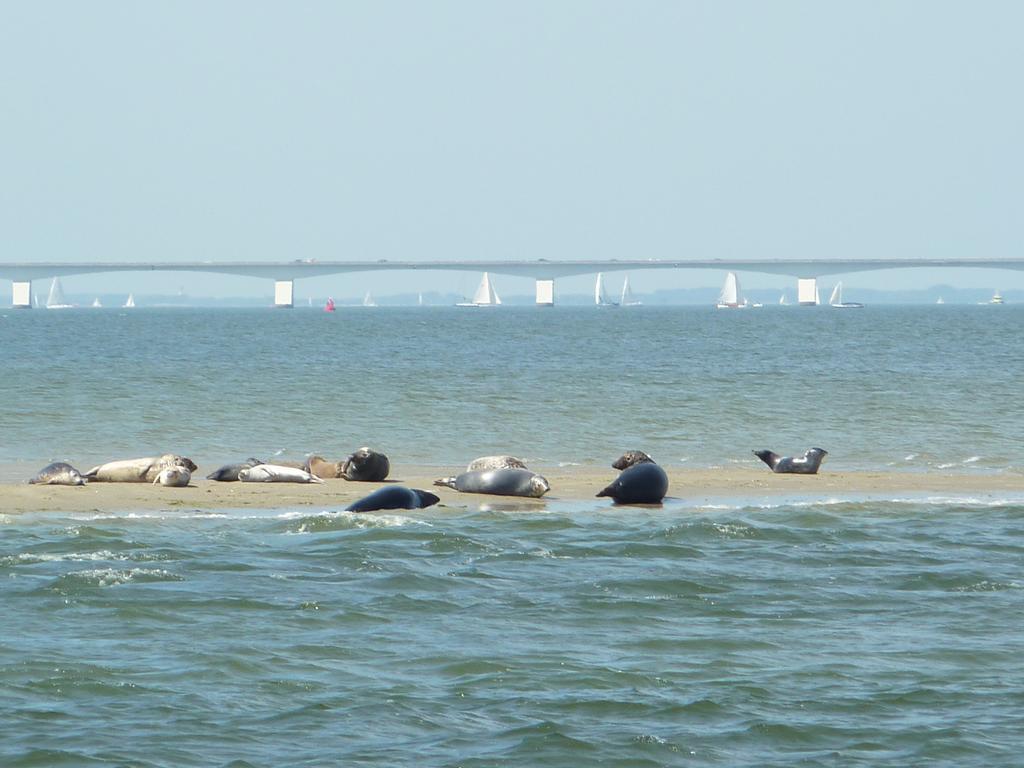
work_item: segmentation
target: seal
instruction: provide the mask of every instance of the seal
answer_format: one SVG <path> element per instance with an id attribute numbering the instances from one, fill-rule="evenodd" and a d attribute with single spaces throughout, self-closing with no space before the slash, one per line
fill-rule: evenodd
<path id="1" fill-rule="evenodd" d="M 283 482 L 306 483 L 323 483 L 323 480 L 301 469 L 274 464 L 261 464 L 253 467 L 241 469 L 238 474 L 238 479 L 242 482 Z"/>
<path id="2" fill-rule="evenodd" d="M 171 467 L 167 467 L 161 470 L 153 481 L 153 485 L 158 484 L 169 487 L 187 487 L 191 479 L 191 474 L 190 470 L 183 466 L 177 465 Z"/>
<path id="3" fill-rule="evenodd" d="M 654 461 L 649 455 L 642 451 L 636 450 L 632 450 L 626 452 L 612 464 L 612 468 L 623 470 L 640 463 L 654 463 Z"/>
<path id="4" fill-rule="evenodd" d="M 513 468 L 511 469 L 527 469 L 527 465 L 520 459 L 509 455 L 495 455 L 493 456 L 486 456 L 475 459 L 468 464 L 466 472 L 485 470 Z"/>
<path id="5" fill-rule="evenodd" d="M 85 485 L 87 481 L 76 468 L 65 462 L 54 462 L 41 469 L 34 477 L 27 481 L 31 484 L 67 485 L 72 486 Z"/>
<path id="6" fill-rule="evenodd" d="M 525 469 L 506 468 L 501 469 L 466 472 L 454 477 L 442 478 L 434 481 L 434 485 L 450 487 L 462 492 L 539 498 L 550 490 L 550 485 L 544 477 Z"/>
<path id="7" fill-rule="evenodd" d="M 205 477 L 205 479 L 223 482 L 233 482 L 238 481 L 238 475 L 239 471 L 265 463 L 265 462 L 251 457 L 240 463 L 224 465 Z"/>
<path id="8" fill-rule="evenodd" d="M 390 464 L 387 456 L 377 452 L 367 447 L 361 447 L 345 459 L 342 465 L 341 476 L 350 481 L 364 481 L 375 482 L 385 480 L 390 470 Z"/>
<path id="9" fill-rule="evenodd" d="M 411 489 L 400 486 L 387 486 L 379 489 L 347 506 L 344 511 L 361 512 L 366 512 L 378 510 L 403 509 L 416 509 L 428 507 L 437 504 L 440 500 L 437 495 L 423 490 Z"/>
<path id="10" fill-rule="evenodd" d="M 804 453 L 802 457 L 797 458 L 780 456 L 769 450 L 756 450 L 752 452 L 776 473 L 809 474 L 816 474 L 823 460 L 829 454 L 826 450 L 819 448 L 811 448 Z"/>
<path id="11" fill-rule="evenodd" d="M 344 461 L 335 462 L 331 462 L 318 455 L 312 455 L 307 459 L 304 469 L 314 475 L 323 479 L 341 478 Z"/>
<path id="12" fill-rule="evenodd" d="M 152 482 L 163 468 L 181 466 L 193 472 L 199 467 L 189 458 L 174 454 L 165 454 L 158 457 L 148 457 L 110 462 L 94 467 L 83 475 L 86 479 L 101 482 Z"/>
<path id="13" fill-rule="evenodd" d="M 615 481 L 595 495 L 599 497 L 610 497 L 618 504 L 660 504 L 668 491 L 668 477 L 663 468 L 650 460 L 626 467 Z"/>

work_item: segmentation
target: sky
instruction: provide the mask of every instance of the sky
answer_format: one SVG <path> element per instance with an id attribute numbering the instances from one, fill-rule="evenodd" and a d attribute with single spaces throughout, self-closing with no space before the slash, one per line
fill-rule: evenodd
<path id="1" fill-rule="evenodd" d="M 1022 3 L 917 1 L 603 2 L 599 0 L 416 2 L 23 2 L 0 0 L 0 261 L 381 259 L 1019 257 L 1024 196 Z M 195 295 L 249 295 L 272 290 L 257 280 L 210 274 L 115 274 L 63 278 L 65 290 L 165 290 L 169 284 Z M 319 278 L 315 293 L 395 292 L 422 289 L 472 293 L 478 274 L 378 273 Z M 912 287 L 950 281 L 950 274 L 923 270 L 850 274 L 847 285 Z M 716 273 L 658 271 L 630 276 L 636 291 L 721 283 Z M 963 286 L 1024 287 L 1024 272 L 958 270 L 951 278 Z M 747 287 L 784 285 L 788 279 L 751 273 L 742 277 Z M 588 291 L 593 278 L 560 281 L 559 289 Z M 296 295 L 314 291 L 299 280 Z"/>

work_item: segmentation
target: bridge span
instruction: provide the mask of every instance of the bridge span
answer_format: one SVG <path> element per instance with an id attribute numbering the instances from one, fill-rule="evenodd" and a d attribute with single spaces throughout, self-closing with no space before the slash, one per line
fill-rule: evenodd
<path id="1" fill-rule="evenodd" d="M 536 282 L 536 302 L 540 305 L 554 304 L 554 279 L 603 272 L 661 269 L 691 269 L 762 273 L 791 276 L 798 279 L 798 293 L 802 297 L 815 295 L 817 277 L 899 268 L 968 268 L 1024 270 L 1024 258 L 956 258 L 820 259 L 748 259 L 667 260 L 663 259 L 559 260 L 488 260 L 412 261 L 408 260 L 320 261 L 316 259 L 285 261 L 77 262 L 0 262 L 0 278 L 12 280 L 12 305 L 16 308 L 31 308 L 31 281 L 69 275 L 111 272 L 204 272 L 267 278 L 275 280 L 275 306 L 292 307 L 294 297 L 294 280 L 334 274 L 375 271 L 462 271 L 483 272 L 533 278 Z"/>

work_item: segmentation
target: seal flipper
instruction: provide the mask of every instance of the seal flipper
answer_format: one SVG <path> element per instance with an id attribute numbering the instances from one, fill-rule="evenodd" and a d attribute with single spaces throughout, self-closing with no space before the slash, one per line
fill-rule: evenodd
<path id="1" fill-rule="evenodd" d="M 616 494 L 616 487 L 617 481 L 609 485 L 605 488 L 596 494 L 596 497 L 614 497 Z"/>
<path id="2" fill-rule="evenodd" d="M 753 450 L 754 455 L 760 459 L 770 468 L 774 471 L 781 457 L 769 450 L 763 449 L 761 450 Z"/>
<path id="3" fill-rule="evenodd" d="M 456 489 L 456 476 L 441 478 L 436 479 L 433 483 L 434 486 L 439 486 L 448 487 Z"/>

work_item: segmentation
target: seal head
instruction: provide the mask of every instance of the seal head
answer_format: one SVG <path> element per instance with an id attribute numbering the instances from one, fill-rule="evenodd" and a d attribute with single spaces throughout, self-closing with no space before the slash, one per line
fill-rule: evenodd
<path id="1" fill-rule="evenodd" d="M 654 463 L 654 461 L 649 455 L 642 451 L 636 450 L 632 450 L 626 452 L 612 464 L 612 467 L 619 470 L 624 470 L 639 463 Z"/>
<path id="2" fill-rule="evenodd" d="M 347 458 L 342 465 L 341 476 L 350 481 L 358 481 L 379 482 L 386 478 L 390 470 L 390 464 L 387 456 L 368 447 L 361 447 Z"/>

